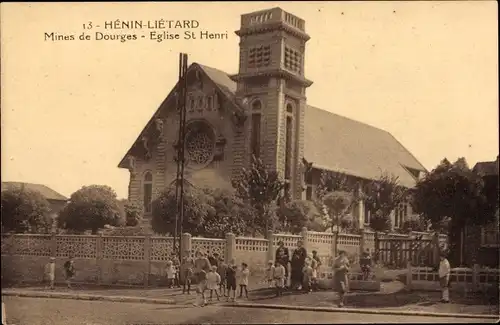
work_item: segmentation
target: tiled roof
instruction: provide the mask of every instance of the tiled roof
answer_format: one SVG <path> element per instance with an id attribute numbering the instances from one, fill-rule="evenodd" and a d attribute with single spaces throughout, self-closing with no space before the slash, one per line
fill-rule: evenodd
<path id="1" fill-rule="evenodd" d="M 40 184 L 27 183 L 19 182 L 2 182 L 2 191 L 11 189 L 20 188 L 24 186 L 27 189 L 39 192 L 48 200 L 66 201 L 69 199 L 64 196 L 48 187 L 44 185 Z"/>
<path id="2" fill-rule="evenodd" d="M 408 187 L 415 186 L 416 178 L 411 174 L 410 170 L 426 171 L 425 167 L 394 137 L 390 133 L 377 128 L 312 106 L 308 106 L 305 113 L 305 159 L 318 168 L 341 172 L 367 179 L 377 179 L 384 171 L 398 176 L 401 184 Z M 233 96 L 236 89 L 236 83 L 230 79 L 226 72 L 213 68 L 200 65 L 211 79 L 220 86 L 231 91 Z"/>

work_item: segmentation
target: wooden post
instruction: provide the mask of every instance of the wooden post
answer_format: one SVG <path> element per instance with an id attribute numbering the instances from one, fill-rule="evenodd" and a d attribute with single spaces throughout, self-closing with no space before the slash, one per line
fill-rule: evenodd
<path id="1" fill-rule="evenodd" d="M 51 234 L 51 250 L 50 255 L 55 258 L 57 253 L 57 241 L 56 234 L 57 233 L 53 232 Z"/>
<path id="2" fill-rule="evenodd" d="M 412 290 L 412 265 L 411 261 L 408 261 L 407 265 L 407 269 L 406 286 L 407 290 Z"/>
<path id="3" fill-rule="evenodd" d="M 477 291 L 480 285 L 479 276 L 480 271 L 480 267 L 478 264 L 474 264 L 472 270 L 472 280 L 473 290 L 474 292 Z"/>
<path id="4" fill-rule="evenodd" d="M 97 284 L 101 284 L 102 283 L 103 265 L 103 254 L 104 246 L 103 248 L 104 243 L 103 239 L 103 235 L 104 234 L 100 233 L 99 234 L 96 241 L 96 254 L 97 274 Z"/>
<path id="5" fill-rule="evenodd" d="M 145 238 L 144 245 L 144 256 L 146 264 L 146 270 L 144 280 L 144 286 L 147 288 L 149 285 L 149 279 L 151 271 L 151 235 L 147 235 Z"/>

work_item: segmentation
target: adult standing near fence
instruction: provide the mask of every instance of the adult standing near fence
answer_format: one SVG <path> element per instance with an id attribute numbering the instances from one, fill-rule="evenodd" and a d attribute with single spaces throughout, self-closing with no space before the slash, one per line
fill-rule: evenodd
<path id="1" fill-rule="evenodd" d="M 440 255 L 440 261 L 438 273 L 439 277 L 442 294 L 441 302 L 445 303 L 449 303 L 449 289 L 450 279 L 451 267 L 449 262 L 446 257 L 446 255 L 443 251 Z"/>
<path id="2" fill-rule="evenodd" d="M 289 249 L 285 247 L 283 241 L 280 240 L 278 243 L 278 247 L 276 251 L 275 258 L 275 262 L 278 263 L 283 266 L 285 270 L 284 279 L 284 287 L 287 287 L 288 283 L 288 272 L 290 256 L 289 255 Z"/>
<path id="3" fill-rule="evenodd" d="M 294 289 L 301 290 L 302 288 L 303 273 L 303 269 L 305 265 L 305 261 L 307 257 L 307 250 L 303 247 L 303 243 L 300 239 L 297 243 L 297 248 L 294 250 L 291 261 L 291 287 Z"/>
<path id="4" fill-rule="evenodd" d="M 195 274 L 197 280 L 200 281 L 200 276 L 202 269 L 206 273 L 210 272 L 211 266 L 211 265 L 208 259 L 203 252 L 199 251 L 197 251 L 195 255 L 196 257 L 194 262 Z"/>

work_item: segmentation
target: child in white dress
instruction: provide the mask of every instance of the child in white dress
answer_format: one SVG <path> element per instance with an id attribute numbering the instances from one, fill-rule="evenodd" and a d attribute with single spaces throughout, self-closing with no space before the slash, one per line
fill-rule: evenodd
<path id="1" fill-rule="evenodd" d="M 268 263 L 268 267 L 266 270 L 266 278 L 268 286 L 268 288 L 272 288 L 273 287 L 274 277 L 274 272 L 275 268 L 274 264 L 272 260 L 271 259 Z"/>
<path id="2" fill-rule="evenodd" d="M 244 291 L 245 295 L 245 296 L 248 300 L 248 289 L 247 289 L 249 282 L 249 271 L 248 266 L 246 263 L 242 263 L 242 268 L 240 272 L 239 273 L 239 279 L 240 293 L 239 298 L 242 298 L 243 294 Z"/>
<path id="3" fill-rule="evenodd" d="M 220 301 L 220 298 L 218 290 L 219 290 L 219 286 L 221 282 L 221 278 L 219 274 L 217 272 L 217 266 L 212 266 L 212 268 L 211 269 L 207 275 L 207 288 L 210 292 L 210 296 L 209 301 L 212 301 L 213 293 L 214 291 L 215 293 L 218 301 Z"/>
<path id="4" fill-rule="evenodd" d="M 170 261 L 167 261 L 166 271 L 167 283 L 167 287 L 172 288 L 173 288 L 176 276 L 176 269 L 173 265 L 172 261 L 168 260 Z"/>
<path id="5" fill-rule="evenodd" d="M 285 273 L 286 271 L 284 266 L 278 261 L 277 261 L 275 265 L 274 274 L 275 283 L 276 287 L 276 296 L 281 296 L 282 294 L 283 288 L 285 284 Z"/>

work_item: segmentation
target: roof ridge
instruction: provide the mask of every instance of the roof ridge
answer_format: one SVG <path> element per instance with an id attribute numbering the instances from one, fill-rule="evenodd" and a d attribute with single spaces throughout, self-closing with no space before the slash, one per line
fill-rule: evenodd
<path id="1" fill-rule="evenodd" d="M 390 134 L 391 133 L 379 127 L 357 120 L 354 119 L 328 110 L 320 108 L 316 106 L 310 105 L 308 104 L 307 106 L 330 114 L 335 115 L 342 118 L 349 120 L 356 123 L 360 124 L 379 130 Z"/>

